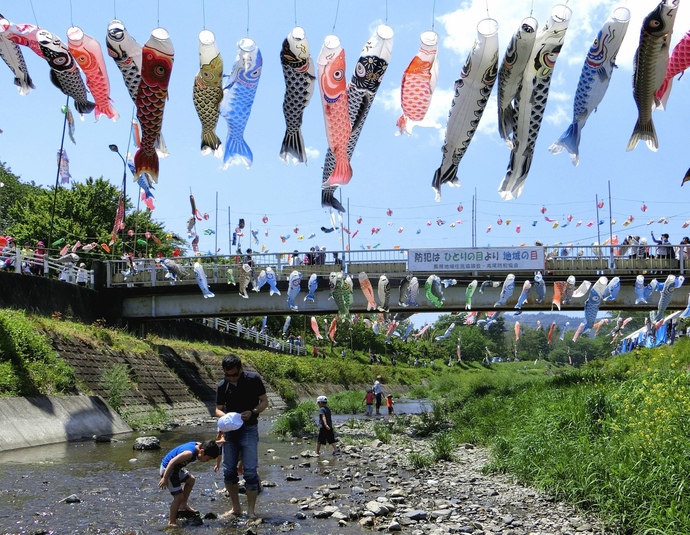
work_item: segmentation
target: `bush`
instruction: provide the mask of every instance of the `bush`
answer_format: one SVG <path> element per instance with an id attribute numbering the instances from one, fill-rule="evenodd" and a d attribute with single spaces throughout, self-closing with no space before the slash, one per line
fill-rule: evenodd
<path id="1" fill-rule="evenodd" d="M 332 395 L 328 397 L 328 405 L 333 414 L 359 414 L 363 412 L 364 406 L 363 402 L 364 396 L 364 391 L 344 391 Z"/>
<path id="2" fill-rule="evenodd" d="M 124 403 L 124 396 L 130 390 L 129 369 L 127 365 L 118 363 L 104 370 L 101 377 L 101 382 L 108 398 L 108 402 L 114 410 L 119 411 Z"/>
<path id="3" fill-rule="evenodd" d="M 453 460 L 453 452 L 455 445 L 455 443 L 450 433 L 441 433 L 435 437 L 431 445 L 434 461 L 444 460 L 445 461 L 449 461 Z"/>
<path id="4" fill-rule="evenodd" d="M 379 423 L 375 423 L 373 427 L 374 435 L 375 433 L 376 438 L 385 444 L 389 444 L 391 440 L 391 434 L 389 429 L 383 424 Z"/>
<path id="5" fill-rule="evenodd" d="M 307 401 L 299 404 L 295 409 L 290 410 L 278 417 L 273 425 L 273 431 L 284 436 L 301 436 L 307 434 L 312 434 L 316 431 L 315 420 L 315 415 L 318 411 L 315 403 L 311 401 Z"/>
<path id="6" fill-rule="evenodd" d="M 144 430 L 159 427 L 168 423 L 170 419 L 166 411 L 160 407 L 156 407 L 145 414 L 135 413 L 126 408 L 122 410 L 120 414 L 122 417 L 133 430 Z"/>
<path id="7" fill-rule="evenodd" d="M 413 469 L 420 469 L 425 468 L 431 466 L 434 462 L 433 458 L 429 455 L 422 454 L 413 452 L 408 455 L 408 461 Z"/>
<path id="8" fill-rule="evenodd" d="M 439 402 L 432 403 L 432 410 L 429 412 L 425 411 L 420 414 L 418 419 L 415 420 L 412 426 L 415 435 L 422 437 L 426 437 L 442 430 L 446 424 L 446 411 L 443 405 Z"/>

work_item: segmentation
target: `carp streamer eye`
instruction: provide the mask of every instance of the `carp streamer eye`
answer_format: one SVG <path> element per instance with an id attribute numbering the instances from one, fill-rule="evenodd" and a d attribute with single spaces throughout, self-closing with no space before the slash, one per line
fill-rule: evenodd
<path id="1" fill-rule="evenodd" d="M 363 64 L 358 62 L 355 71 L 357 76 L 361 76 L 359 77 L 365 76 L 366 72 L 366 70 Z"/>
<path id="2" fill-rule="evenodd" d="M 343 79 L 344 77 L 344 71 L 340 69 L 333 72 L 333 78 L 337 81 L 339 81 Z"/>

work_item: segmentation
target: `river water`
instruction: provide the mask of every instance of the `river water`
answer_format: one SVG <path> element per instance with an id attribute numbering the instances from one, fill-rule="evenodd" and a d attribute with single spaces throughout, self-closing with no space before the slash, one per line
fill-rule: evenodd
<path id="1" fill-rule="evenodd" d="M 215 437 L 216 427 L 210 422 L 207 426 L 181 427 L 165 432 L 150 432 L 145 435 L 160 438 L 161 451 L 136 451 L 131 448 L 139 433 L 118 435 L 113 443 L 80 442 L 63 443 L 0 453 L 0 533 L 41 535 L 84 534 L 141 535 L 165 531 L 171 495 L 158 488 L 158 468 L 163 455 L 177 445 L 193 440 L 200 441 Z M 306 511 L 307 518 L 298 520 L 299 505 L 289 503 L 290 498 L 302 498 L 314 492 L 319 486 L 336 482 L 334 475 L 354 462 L 345 456 L 332 457 L 330 447 L 323 449 L 321 459 L 290 458 L 315 448 L 315 440 L 286 440 L 270 432 L 271 418 L 263 418 L 260 423 L 259 463 L 261 480 L 275 482 L 277 486 L 265 488 L 258 499 L 257 512 L 264 522 L 252 529 L 259 534 L 291 532 L 302 534 L 362 534 L 356 521 L 347 526 L 339 526 L 334 519 L 315 519 Z M 229 500 L 217 491 L 223 487 L 222 470 L 215 474 L 212 462 L 194 462 L 188 467 L 197 479 L 189 503 L 203 515 L 209 512 L 220 514 L 229 509 Z M 208 519 L 200 526 L 184 525 L 174 533 L 246 534 L 248 527 L 245 517 L 238 520 Z M 396 413 L 417 413 L 425 407 L 418 402 L 401 401 L 396 404 Z M 67 504 L 63 499 L 75 494 L 81 501 Z M 342 423 L 354 416 L 334 416 L 335 423 Z M 286 481 L 288 475 L 299 477 L 299 481 Z M 348 493 L 349 489 L 344 486 L 337 492 Z M 310 467 L 298 467 L 305 461 L 310 463 Z M 240 502 L 246 508 L 246 501 L 243 495 Z"/>

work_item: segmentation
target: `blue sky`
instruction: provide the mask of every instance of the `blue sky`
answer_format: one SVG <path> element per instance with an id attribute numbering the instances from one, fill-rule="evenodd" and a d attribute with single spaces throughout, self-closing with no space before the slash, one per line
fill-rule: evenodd
<path id="1" fill-rule="evenodd" d="M 402 74 L 419 47 L 419 34 L 433 26 L 440 36 L 440 76 L 430 114 L 445 127 L 453 86 L 476 36 L 476 24 L 488 13 L 498 21 L 500 59 L 519 22 L 531 12 L 543 27 L 555 3 L 542 0 L 488 1 L 411 0 L 369 1 L 303 0 L 196 1 L 117 0 L 113 2 L 27 0 L 6 4 L 1 13 L 13 22 L 37 24 L 66 40 L 66 29 L 73 24 L 98 39 L 104 49 L 107 23 L 116 15 L 141 45 L 159 23 L 170 32 L 176 55 L 162 128 L 171 156 L 161 161 L 154 217 L 179 235 L 186 235 L 191 187 L 199 210 L 211 218 L 198 224 L 201 252 L 214 250 L 215 237 L 202 234 L 205 228 L 215 228 L 215 196 L 218 191 L 218 246 L 223 254 L 228 252 L 228 207 L 233 228 L 240 217 L 260 233 L 260 243 L 273 253 L 319 245 L 340 250 L 339 233 L 324 234 L 319 227 L 331 225 L 328 212 L 320 207 L 321 170 L 327 146 L 321 103 L 316 93 L 305 112 L 303 131 L 309 154 L 308 166 L 285 165 L 278 156 L 284 131 L 282 108 L 284 84 L 278 56 L 282 42 L 296 23 L 305 28 L 314 61 L 327 34 L 336 33 L 345 47 L 348 80 L 363 46 L 379 23 L 387 22 L 396 31 L 391 61 L 352 158 L 353 180 L 342 190 L 343 204 L 350 203 L 350 231 L 360 230 L 351 246 L 454 247 L 471 246 L 471 203 L 477 191 L 477 244 L 496 246 L 555 242 L 589 244 L 597 240 L 596 227 L 584 226 L 596 218 L 595 195 L 604 200 L 602 235 L 608 235 L 608 182 L 611 186 L 614 232 L 620 235 L 668 232 L 674 244 L 689 232 L 680 227 L 690 214 L 681 180 L 690 164 L 687 148 L 688 80 L 675 80 L 667 111 L 653 114 L 661 148 L 655 154 L 641 144 L 632 152 L 625 151 L 637 114 L 631 91 L 632 62 L 643 17 L 657 5 L 656 0 L 619 2 L 587 0 L 571 1 L 572 19 L 556 66 L 546 112 L 524 192 L 517 200 L 503 202 L 497 191 L 508 165 L 509 152 L 496 131 L 496 91 L 495 87 L 479 128 L 459 168 L 460 189 L 444 187 L 442 201 L 436 204 L 430 182 L 441 161 L 443 130 L 416 128 L 412 136 L 395 136 Z M 192 84 L 199 67 L 197 36 L 203 28 L 214 31 L 228 73 L 236 57 L 236 42 L 245 35 L 254 39 L 263 53 L 263 72 L 245 137 L 254 153 L 253 167 L 234 166 L 222 171 L 222 160 L 200 154 L 200 124 L 192 102 Z M 37 89 L 22 97 L 12 84 L 12 72 L 0 64 L 0 130 L 0 158 L 25 180 L 49 186 L 55 182 L 56 158 L 62 132 L 64 95 L 50 83 L 47 63 L 27 49 L 22 49 Z M 566 154 L 552 155 L 547 150 L 571 122 L 573 97 L 587 49 L 609 13 L 620 4 L 631 9 L 632 18 L 607 95 L 582 132 L 579 167 L 574 167 Z M 124 151 L 127 145 L 132 104 L 115 63 L 106 56 L 113 101 L 122 118 L 115 123 L 104 117 L 94 124 L 93 114 L 80 121 L 76 115 L 76 146 L 65 141 L 73 180 L 103 176 L 119 186 L 122 174 L 121 160 L 107 148 L 114 142 Z M 690 28 L 690 8 L 681 4 L 676 21 L 673 44 Z M 570 226 L 553 229 L 545 215 L 562 223 L 572 214 Z M 221 117 L 216 132 L 224 141 L 227 127 Z M 136 205 L 135 184 L 128 182 L 128 193 Z M 636 220 L 625 229 L 621 224 L 631 215 Z M 655 221 L 668 217 L 667 226 Z M 283 244 L 279 235 L 292 236 Z M 372 226 L 382 230 L 372 236 Z"/>

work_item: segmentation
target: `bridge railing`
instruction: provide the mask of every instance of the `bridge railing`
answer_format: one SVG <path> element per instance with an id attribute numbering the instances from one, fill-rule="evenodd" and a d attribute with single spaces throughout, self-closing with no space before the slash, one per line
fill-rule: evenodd
<path id="1" fill-rule="evenodd" d="M 683 251 L 683 246 L 675 246 L 675 258 L 662 258 L 657 255 L 655 246 L 640 247 L 587 245 L 556 245 L 543 247 L 544 259 L 543 271 L 548 274 L 567 276 L 573 274 L 593 276 L 600 275 L 634 275 L 655 272 L 669 272 L 684 274 L 688 260 Z M 325 276 L 336 270 L 355 276 L 363 270 L 370 276 L 385 274 L 389 277 L 402 277 L 409 271 L 410 249 L 372 249 L 341 251 L 320 251 L 323 257 L 315 257 L 315 263 L 302 263 L 313 252 L 251 254 L 251 259 L 257 274 L 263 269 L 270 267 L 275 273 L 277 280 L 285 280 L 293 270 L 299 270 L 306 279 L 313 273 Z M 230 272 L 236 282 L 240 280 L 242 265 L 247 255 L 235 255 L 178 257 L 173 259 L 183 271 L 183 276 L 174 281 L 167 277 L 168 272 L 160 259 L 135 259 L 132 265 L 126 260 L 105 260 L 108 287 L 129 286 L 153 286 L 165 284 L 196 284 L 192 265 L 198 261 L 202 266 L 210 284 L 228 282 Z M 416 275 L 435 273 L 440 276 L 461 275 L 474 277 L 500 275 L 519 270 L 500 268 L 487 270 L 455 270 L 415 271 Z M 333 252 L 337 252 L 340 263 L 334 263 Z M 481 248 L 467 248 L 473 251 L 481 251 Z M 513 251 L 517 248 L 505 248 Z"/>
<path id="2" fill-rule="evenodd" d="M 287 340 L 280 339 L 255 330 L 244 327 L 241 323 L 237 323 L 221 318 L 206 318 L 202 321 L 206 326 L 214 328 L 220 331 L 232 334 L 238 337 L 242 337 L 269 348 L 280 351 L 284 353 L 298 355 L 307 355 L 306 348 L 295 340 L 291 343 Z"/>
<path id="3" fill-rule="evenodd" d="M 79 269 L 75 262 L 60 262 L 58 258 L 37 254 L 33 251 L 24 251 L 18 247 L 10 250 L 3 250 L 0 254 L 0 269 L 7 269 L 22 274 L 50 277 L 54 276 L 65 282 L 75 284 L 82 278 L 88 287 L 93 287 L 94 283 L 94 277 L 93 270 L 85 270 L 82 277 L 78 277 Z"/>

